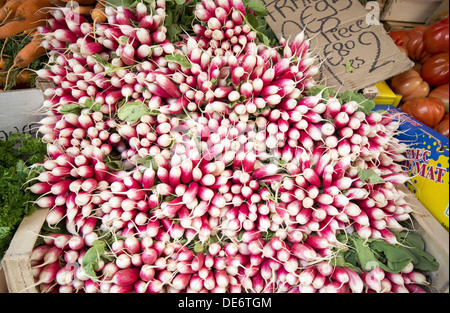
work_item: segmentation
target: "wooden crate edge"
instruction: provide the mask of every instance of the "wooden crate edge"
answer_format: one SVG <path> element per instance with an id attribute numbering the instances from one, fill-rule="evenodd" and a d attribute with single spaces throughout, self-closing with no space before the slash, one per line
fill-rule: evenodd
<path id="1" fill-rule="evenodd" d="M 426 251 L 435 257 L 440 264 L 440 268 L 435 272 L 429 274 L 432 280 L 431 292 L 445 293 L 449 293 L 449 235 L 447 231 L 422 203 L 410 191 L 407 187 L 402 185 L 397 188 L 408 196 L 406 199 L 408 203 L 414 211 L 412 214 L 414 221 L 414 226 L 419 234 L 425 242 Z"/>
<path id="2" fill-rule="evenodd" d="M 38 208 L 33 214 L 24 218 L 20 224 L 2 260 L 2 264 L 4 271 L 7 286 L 10 293 L 31 292 L 37 292 L 36 288 L 27 288 L 34 284 L 33 276 L 29 259 L 30 255 L 46 217 L 49 209 Z"/>
<path id="3" fill-rule="evenodd" d="M 1 264 L 3 269 L 8 291 L 12 293 L 29 292 L 33 293 L 38 292 L 36 287 L 29 287 L 35 285 L 29 260 L 30 255 L 49 209 L 37 209 L 35 213 L 25 218 L 20 225 L 14 236 L 9 248 L 5 254 Z M 414 211 L 413 216 L 418 232 L 425 241 L 427 252 L 433 255 L 441 265 L 439 271 L 429 274 L 432 279 L 432 292 L 448 293 L 449 283 L 449 238 L 448 233 L 423 205 L 409 190 L 406 186 L 399 186 L 398 189 L 407 195 L 407 201 Z"/>

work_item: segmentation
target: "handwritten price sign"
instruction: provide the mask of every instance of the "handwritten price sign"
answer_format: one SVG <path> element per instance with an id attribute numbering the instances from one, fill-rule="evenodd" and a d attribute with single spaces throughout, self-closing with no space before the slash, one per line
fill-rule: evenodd
<path id="1" fill-rule="evenodd" d="M 379 22 L 379 9 L 376 2 L 369 2 L 367 9 L 357 0 L 263 0 L 269 12 L 266 20 L 278 37 L 291 38 L 303 30 L 311 42 L 311 49 L 314 55 L 318 55 L 318 61 L 321 66 L 321 74 L 317 79 L 328 86 L 345 90 L 358 90 L 375 84 L 412 68 L 414 64 L 396 47 Z"/>

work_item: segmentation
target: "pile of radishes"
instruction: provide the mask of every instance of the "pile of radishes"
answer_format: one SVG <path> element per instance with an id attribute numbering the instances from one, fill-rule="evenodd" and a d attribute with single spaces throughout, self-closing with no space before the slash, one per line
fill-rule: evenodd
<path id="1" fill-rule="evenodd" d="M 48 68 L 38 71 L 39 76 L 54 81 L 55 87 L 46 90 L 43 108 L 46 112 L 40 131 L 48 145 L 48 158 L 42 165 L 45 169 L 31 189 L 40 196 L 37 206 L 50 209 L 46 221 L 49 227 L 63 227 L 65 232 L 43 236 L 45 243 L 34 248 L 31 261 L 38 289 L 45 292 L 425 292 L 419 285 L 429 284 L 411 263 L 398 273 L 389 273 L 378 267 L 358 270 L 334 265 L 335 258 L 347 244 L 338 239 L 341 234 L 356 234 L 365 240 L 380 239 L 394 245 L 398 243 L 394 232 L 405 229 L 400 223 L 410 219 L 411 209 L 396 186 L 409 179 L 399 164 L 407 147 L 394 138 L 399 125 L 392 116 L 376 112 L 364 112 L 357 101 L 342 102 L 317 87 L 313 78 L 319 71 L 309 50 L 309 41 L 302 32 L 291 40 L 281 39 L 278 47 L 265 46 L 258 41 L 257 32 L 246 21 L 246 9 L 242 0 L 204 0 L 196 2 L 194 35 L 186 35 L 180 43 L 166 40 L 165 0 L 157 0 L 150 5 L 140 3 L 134 8 L 106 7 L 108 23 L 95 25 L 67 8 L 54 9 L 48 27 L 40 27 L 49 56 Z M 370 173 L 379 180 L 362 179 L 361 173 Z"/>

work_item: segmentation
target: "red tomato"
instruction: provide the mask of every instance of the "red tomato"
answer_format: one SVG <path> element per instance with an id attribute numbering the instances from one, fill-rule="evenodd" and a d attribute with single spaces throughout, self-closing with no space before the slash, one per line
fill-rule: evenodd
<path id="1" fill-rule="evenodd" d="M 432 128 L 436 127 L 442 120 L 445 115 L 445 110 L 444 103 L 440 99 L 434 98 L 419 98 L 406 102 L 402 107 L 402 111 L 406 113 L 417 120 L 428 126 Z"/>
<path id="2" fill-rule="evenodd" d="M 438 86 L 443 85 L 449 83 L 449 53 L 443 53 L 434 55 L 427 60 L 423 65 L 421 69 L 421 75 L 424 80 L 433 86 Z"/>
<path id="3" fill-rule="evenodd" d="M 418 72 L 414 70 L 410 70 L 393 77 L 391 81 L 390 85 L 393 91 L 397 94 L 402 96 L 402 101 L 407 102 L 414 99 L 428 96 L 430 90 L 428 82 L 425 82 Z"/>
<path id="4" fill-rule="evenodd" d="M 449 124 L 449 120 L 447 119 L 445 119 L 441 121 L 434 129 L 440 133 L 448 138 L 450 137 Z"/>
<path id="5" fill-rule="evenodd" d="M 408 31 L 404 31 L 401 30 L 397 31 L 393 31 L 387 34 L 392 38 L 392 39 L 397 46 L 406 48 L 406 46 L 411 36 L 409 32 Z"/>
<path id="6" fill-rule="evenodd" d="M 426 30 L 429 27 L 425 25 L 420 25 L 418 26 L 417 26 L 414 28 L 413 29 L 414 32 L 418 32 L 423 34 Z"/>
<path id="7" fill-rule="evenodd" d="M 406 46 L 406 48 L 408 52 L 409 58 L 413 61 L 423 63 L 425 63 L 426 60 L 431 57 L 431 54 L 425 49 L 425 45 L 423 39 L 423 33 L 418 32 L 411 38 Z"/>
<path id="8" fill-rule="evenodd" d="M 438 87 L 437 87 L 430 92 L 429 97 L 434 97 L 440 99 L 444 102 L 446 109 L 447 114 L 449 111 L 449 84 L 445 84 Z"/>
<path id="9" fill-rule="evenodd" d="M 431 55 L 442 53 L 449 53 L 449 19 L 447 18 L 436 23 L 429 27 L 424 33 L 424 38 L 425 48 Z"/>

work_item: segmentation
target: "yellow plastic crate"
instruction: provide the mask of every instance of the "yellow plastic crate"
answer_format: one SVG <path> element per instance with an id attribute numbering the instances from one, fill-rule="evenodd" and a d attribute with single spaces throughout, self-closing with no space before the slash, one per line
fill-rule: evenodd
<path id="1" fill-rule="evenodd" d="M 395 94 L 390 87 L 386 82 L 387 81 L 383 81 L 381 82 L 380 82 L 375 85 L 377 88 L 379 92 L 379 94 L 374 100 L 377 105 L 393 105 L 397 108 L 402 99 L 402 96 L 398 95 Z"/>

